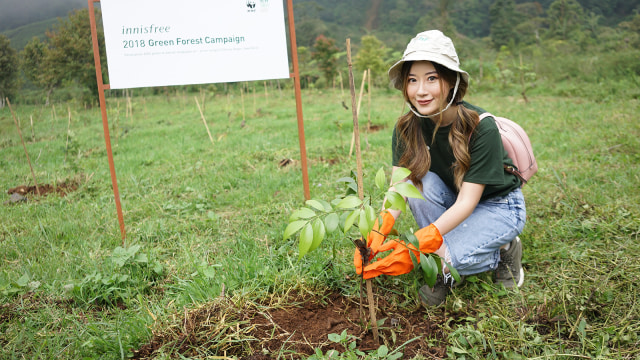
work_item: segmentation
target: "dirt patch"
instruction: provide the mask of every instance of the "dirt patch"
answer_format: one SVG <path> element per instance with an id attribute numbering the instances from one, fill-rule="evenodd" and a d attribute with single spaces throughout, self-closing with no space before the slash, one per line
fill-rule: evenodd
<path id="1" fill-rule="evenodd" d="M 31 198 L 39 196 L 47 196 L 51 194 L 57 194 L 62 197 L 66 196 L 69 193 L 77 190 L 79 186 L 79 181 L 75 180 L 68 180 L 63 182 L 52 185 L 53 184 L 39 184 L 38 186 L 32 185 L 22 185 L 9 189 L 6 193 L 14 198 L 18 198 L 13 194 L 20 196 L 20 197 Z"/>
<path id="2" fill-rule="evenodd" d="M 381 130 L 385 128 L 385 126 L 384 125 L 380 125 L 372 124 L 368 127 L 367 131 L 371 133 L 380 131 Z"/>
<path id="3" fill-rule="evenodd" d="M 288 358 L 300 358 L 314 354 L 315 349 L 321 349 L 325 355 L 330 350 L 345 352 L 343 345 L 329 341 L 328 334 L 341 334 L 344 330 L 349 336 L 349 342 L 355 342 L 359 351 L 377 350 L 371 330 L 360 324 L 358 298 L 353 299 L 336 293 L 331 293 L 323 298 L 315 296 L 310 300 L 308 294 L 298 294 L 291 296 L 287 306 L 270 306 L 262 304 L 246 304 L 240 307 L 225 299 L 218 299 L 199 308 L 186 312 L 177 323 L 166 325 L 156 331 L 149 343 L 134 351 L 134 359 L 153 359 L 160 348 L 164 354 L 191 356 L 235 356 L 241 359 L 275 359 L 284 355 Z M 420 355 L 433 359 L 446 358 L 446 335 L 441 329 L 447 318 L 443 310 L 438 309 L 428 312 L 418 305 L 399 305 L 393 298 L 379 297 L 377 318 L 384 323 L 379 327 L 380 343 L 391 349 L 396 349 L 406 343 L 401 351 L 407 359 Z M 429 346 L 427 339 L 433 343 L 434 339 L 445 339 L 441 345 Z M 366 306 L 363 311 L 369 315 Z"/>

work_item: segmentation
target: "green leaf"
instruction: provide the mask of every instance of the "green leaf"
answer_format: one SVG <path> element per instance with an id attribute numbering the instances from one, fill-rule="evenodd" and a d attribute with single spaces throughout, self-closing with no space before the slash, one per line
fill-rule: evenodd
<path id="1" fill-rule="evenodd" d="M 432 256 L 428 256 L 422 253 L 420 255 L 421 262 L 420 262 L 423 273 L 425 278 L 425 282 L 431 287 L 435 285 L 438 272 L 438 267 L 435 260 Z"/>
<path id="2" fill-rule="evenodd" d="M 359 220 L 358 224 L 359 230 L 363 237 L 366 238 L 368 234 L 371 230 L 373 224 L 368 222 L 366 211 L 360 208 L 359 213 Z"/>
<path id="3" fill-rule="evenodd" d="M 457 347 L 453 346 L 452 345 L 449 349 L 453 352 L 455 353 L 464 354 L 468 354 L 469 352 L 467 350 L 461 349 Z"/>
<path id="4" fill-rule="evenodd" d="M 27 286 L 30 280 L 30 279 L 29 275 L 25 273 L 15 282 L 16 285 L 22 288 Z"/>
<path id="5" fill-rule="evenodd" d="M 328 212 L 332 211 L 332 208 L 328 201 L 322 200 L 316 200 L 321 203 L 323 207 L 325 212 Z"/>
<path id="6" fill-rule="evenodd" d="M 388 188 L 388 184 L 386 182 L 386 178 L 383 167 L 381 167 L 378 171 L 375 178 L 375 184 L 379 190 L 384 190 Z"/>
<path id="7" fill-rule="evenodd" d="M 369 205 L 366 205 L 365 208 L 367 219 L 368 221 L 371 225 L 373 228 L 373 224 L 374 224 L 377 217 L 376 213 L 373 207 Z M 381 218 L 379 223 L 382 224 L 382 220 Z"/>
<path id="8" fill-rule="evenodd" d="M 386 194 L 387 204 L 385 204 L 385 207 L 388 208 L 395 210 L 399 210 L 404 212 L 406 209 L 406 203 L 403 197 L 398 193 L 394 191 L 388 191 Z"/>
<path id="9" fill-rule="evenodd" d="M 325 211 L 325 207 L 323 205 L 320 201 L 314 199 L 310 199 L 305 202 L 306 205 L 310 207 L 319 211 Z"/>
<path id="10" fill-rule="evenodd" d="M 294 221 L 300 219 L 308 219 L 316 215 L 314 211 L 308 208 L 303 207 L 293 212 L 290 217 L 289 222 Z"/>
<path id="11" fill-rule="evenodd" d="M 356 218 L 359 214 L 359 210 L 357 209 L 355 210 L 353 210 L 347 217 L 344 224 L 344 233 L 346 234 L 353 224 Z"/>
<path id="12" fill-rule="evenodd" d="M 347 183 L 351 183 L 355 184 L 356 183 L 355 179 L 354 179 L 350 177 L 343 177 L 339 179 L 338 178 L 337 182 Z"/>
<path id="13" fill-rule="evenodd" d="M 302 258 L 309 250 L 313 242 L 313 229 L 311 224 L 307 223 L 302 230 L 300 234 L 299 245 L 299 258 Z"/>
<path id="14" fill-rule="evenodd" d="M 411 171 L 405 168 L 401 167 L 395 169 L 392 175 L 391 182 L 391 183 L 395 185 L 395 184 L 403 181 L 410 175 Z"/>
<path id="15" fill-rule="evenodd" d="M 460 282 L 461 281 L 461 277 L 460 276 L 456 269 L 451 265 L 445 262 L 445 264 L 451 274 L 456 282 Z"/>
<path id="16" fill-rule="evenodd" d="M 328 233 L 332 233 L 338 228 L 339 224 L 339 217 L 337 213 L 329 213 L 325 218 L 325 226 L 326 230 Z"/>
<path id="17" fill-rule="evenodd" d="M 378 349 L 377 351 L 377 355 L 384 358 L 385 357 L 386 357 L 388 353 L 388 349 L 385 345 L 381 345 Z"/>
<path id="18" fill-rule="evenodd" d="M 215 267 L 212 266 L 208 266 L 201 271 L 205 278 L 210 279 L 216 278 L 215 277 L 216 274 Z"/>
<path id="19" fill-rule="evenodd" d="M 415 269 L 419 267 L 420 266 L 418 262 L 418 260 L 414 252 L 413 251 L 409 251 L 409 254 L 413 264 L 413 268 Z M 407 246 L 406 243 L 405 246 Z"/>
<path id="20" fill-rule="evenodd" d="M 136 255 L 133 261 L 135 262 L 133 263 L 144 264 L 148 263 L 148 258 L 147 254 L 143 253 L 141 253 Z"/>
<path id="21" fill-rule="evenodd" d="M 314 221 L 312 225 L 313 233 L 313 240 L 311 245 L 308 251 L 310 252 L 316 249 L 321 243 L 324 238 L 326 233 L 325 230 L 325 225 L 319 218 Z"/>
<path id="22" fill-rule="evenodd" d="M 285 229 L 283 236 L 283 240 L 287 240 L 288 239 L 305 225 L 308 221 L 306 220 L 297 220 L 288 224 L 288 225 Z"/>
<path id="23" fill-rule="evenodd" d="M 341 338 L 339 337 L 341 336 L 335 333 L 331 333 L 329 334 L 328 335 L 328 339 L 333 342 L 336 343 L 340 343 Z"/>
<path id="24" fill-rule="evenodd" d="M 395 185 L 395 190 L 403 196 L 406 197 L 412 198 L 423 199 L 422 195 L 419 191 L 413 184 L 406 182 L 401 182 L 396 184 Z"/>
<path id="25" fill-rule="evenodd" d="M 361 200 L 356 196 L 351 195 L 342 199 L 336 206 L 337 208 L 344 209 L 356 208 L 362 204 L 362 200 Z"/>

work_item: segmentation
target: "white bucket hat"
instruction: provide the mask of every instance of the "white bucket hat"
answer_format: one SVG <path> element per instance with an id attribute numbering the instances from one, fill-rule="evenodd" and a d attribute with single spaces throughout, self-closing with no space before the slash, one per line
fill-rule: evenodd
<path id="1" fill-rule="evenodd" d="M 400 75 L 403 63 L 409 61 L 420 61 L 424 60 L 437 63 L 459 73 L 466 82 L 469 83 L 469 74 L 460 68 L 460 63 L 455 48 L 451 39 L 438 30 L 429 30 L 418 34 L 409 42 L 401 60 L 397 62 L 389 69 L 388 74 L 390 81 L 396 89 L 401 90 L 403 85 L 401 82 Z"/>

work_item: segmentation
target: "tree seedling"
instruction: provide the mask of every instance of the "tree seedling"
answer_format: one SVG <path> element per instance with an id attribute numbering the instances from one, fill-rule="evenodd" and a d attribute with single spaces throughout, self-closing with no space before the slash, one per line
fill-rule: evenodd
<path id="1" fill-rule="evenodd" d="M 394 173 L 389 183 L 382 167 L 376 172 L 374 192 L 364 195 L 362 200 L 357 194 L 357 186 L 355 176 L 341 178 L 337 181 L 345 185 L 345 192 L 330 201 L 319 199 L 311 199 L 306 201 L 304 206 L 291 212 L 289 223 L 284 231 L 283 237 L 285 241 L 298 233 L 298 242 L 299 258 L 318 248 L 328 234 L 336 233 L 351 240 L 361 254 L 363 261 L 368 260 L 371 249 L 367 245 L 366 240 L 367 236 L 372 230 L 381 208 L 405 211 L 406 207 L 405 197 L 416 198 L 422 198 L 421 194 L 412 184 L 402 181 L 411 173 L 408 169 L 398 168 Z M 427 284 L 431 286 L 435 283 L 437 274 L 443 270 L 440 259 L 437 255 L 420 253 L 420 263 L 411 251 L 415 267 L 421 266 Z M 410 231 L 404 234 L 400 233 L 398 239 L 389 239 L 385 241 L 401 241 L 407 246 L 412 243 L 412 249 L 419 249 L 418 239 Z M 455 279 L 459 281 L 459 275 L 452 267 L 448 266 Z M 377 329 L 377 325 L 372 318 L 371 327 Z M 390 183 L 395 191 L 388 189 Z M 362 277 L 361 279 L 361 299 L 362 297 Z M 375 306 L 371 300 L 369 306 Z"/>

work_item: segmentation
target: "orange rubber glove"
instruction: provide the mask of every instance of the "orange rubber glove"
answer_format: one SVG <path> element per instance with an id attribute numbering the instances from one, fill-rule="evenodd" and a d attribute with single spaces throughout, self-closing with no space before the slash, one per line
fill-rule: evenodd
<path id="1" fill-rule="evenodd" d="M 365 267 L 363 278 L 368 279 L 376 277 L 383 274 L 394 276 L 405 274 L 409 272 L 413 269 L 413 263 L 409 251 L 413 251 L 419 264 L 420 260 L 420 252 L 431 253 L 439 249 L 443 242 L 443 238 L 435 225 L 432 224 L 419 230 L 415 234 L 419 242 L 420 251 L 419 253 L 412 244 L 405 244 L 399 241 L 389 241 L 381 245 L 378 249 L 379 252 L 394 250 L 384 258 L 379 259 Z"/>
<path id="2" fill-rule="evenodd" d="M 380 226 L 378 221 L 379 217 L 376 220 L 372 229 L 367 237 L 367 245 L 371 250 L 369 254 L 369 261 L 371 261 L 379 251 L 378 249 L 383 243 L 387 236 L 391 231 L 395 223 L 395 218 L 387 211 L 381 212 L 382 220 L 382 225 Z M 360 274 L 362 270 L 362 258 L 359 249 L 356 247 L 354 254 L 354 265 L 358 274 Z"/>

